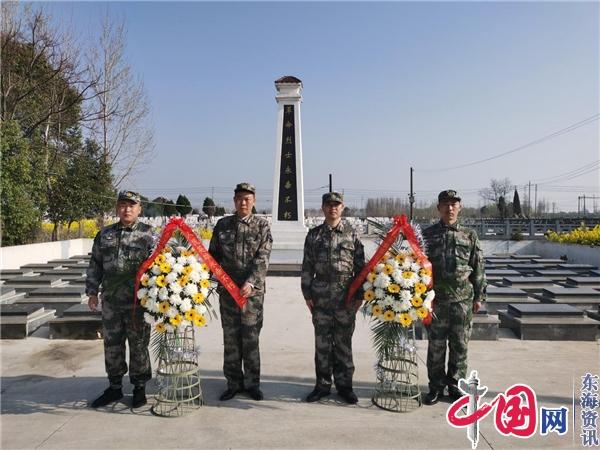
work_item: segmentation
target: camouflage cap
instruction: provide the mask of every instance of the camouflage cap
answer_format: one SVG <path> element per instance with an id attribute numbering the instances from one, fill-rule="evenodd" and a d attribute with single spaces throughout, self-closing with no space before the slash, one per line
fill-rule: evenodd
<path id="1" fill-rule="evenodd" d="M 440 192 L 438 196 L 438 203 L 440 203 L 444 201 L 456 201 L 460 202 L 461 198 L 455 190 L 445 190 L 441 192 Z"/>
<path id="2" fill-rule="evenodd" d="M 322 204 L 324 204 L 328 202 L 334 202 L 343 203 L 343 195 L 337 192 L 329 192 L 322 195 Z"/>
<path id="3" fill-rule="evenodd" d="M 255 186 L 249 183 L 245 182 L 236 185 L 234 192 L 234 193 L 243 192 L 249 192 L 253 194 L 256 194 L 256 190 Z"/>
<path id="4" fill-rule="evenodd" d="M 141 203 L 141 198 L 140 194 L 132 191 L 126 190 L 119 192 L 117 201 L 130 201 L 137 204 Z"/>

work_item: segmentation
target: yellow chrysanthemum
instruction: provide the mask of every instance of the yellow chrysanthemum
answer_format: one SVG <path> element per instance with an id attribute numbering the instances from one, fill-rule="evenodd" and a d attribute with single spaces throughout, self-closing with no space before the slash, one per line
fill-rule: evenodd
<path id="1" fill-rule="evenodd" d="M 390 293 L 399 293 L 400 291 L 400 286 L 396 284 L 392 283 L 387 288 Z"/>
<path id="2" fill-rule="evenodd" d="M 178 280 L 177 280 L 180 285 L 183 286 L 187 285 L 189 282 L 189 277 L 186 275 L 179 277 Z"/>
<path id="3" fill-rule="evenodd" d="M 166 327 L 165 327 L 164 323 L 160 322 L 155 324 L 155 331 L 159 333 L 163 333 L 166 331 Z"/>
<path id="4" fill-rule="evenodd" d="M 192 267 L 188 265 L 183 268 L 182 272 L 184 275 L 188 275 L 193 272 L 193 268 Z"/>
<path id="5" fill-rule="evenodd" d="M 401 314 L 400 315 L 400 324 L 405 327 L 411 326 L 412 320 L 409 314 L 403 313 Z"/>
<path id="6" fill-rule="evenodd" d="M 415 293 L 419 295 L 424 293 L 427 291 L 427 287 L 424 283 L 420 282 L 417 282 L 414 287 L 415 287 Z"/>
<path id="7" fill-rule="evenodd" d="M 210 281 L 207 279 L 202 279 L 200 282 L 201 289 L 202 288 L 209 288 L 210 286 Z"/>
<path id="8" fill-rule="evenodd" d="M 164 275 L 160 275 L 156 277 L 156 285 L 159 287 L 165 287 L 167 283 L 166 282 L 165 277 Z"/>
<path id="9" fill-rule="evenodd" d="M 416 296 L 412 298 L 411 303 L 415 308 L 418 308 L 422 306 L 423 304 L 423 299 L 421 298 L 422 297 Z"/>
<path id="10" fill-rule="evenodd" d="M 162 264 L 166 262 L 166 258 L 164 254 L 160 254 L 156 257 L 155 262 L 158 265 Z"/>
<path id="11" fill-rule="evenodd" d="M 192 309 L 190 310 L 188 310 L 184 315 L 185 320 L 189 321 L 193 321 L 194 317 L 194 310 Z"/>
<path id="12" fill-rule="evenodd" d="M 203 303 L 205 299 L 205 296 L 201 293 L 199 292 L 193 295 L 193 299 L 194 303 L 200 304 L 198 303 Z"/>
<path id="13" fill-rule="evenodd" d="M 395 256 L 395 260 L 399 263 L 403 263 L 405 259 L 405 255 L 401 254 L 399 254 Z"/>
<path id="14" fill-rule="evenodd" d="M 204 271 L 208 271 L 208 267 L 205 263 L 201 263 L 201 270 Z"/>
<path id="15" fill-rule="evenodd" d="M 389 275 L 393 273 L 394 269 L 391 265 L 387 264 L 385 264 L 384 269 L 384 273 L 388 275 Z"/>
<path id="16" fill-rule="evenodd" d="M 146 307 L 148 299 L 146 298 L 148 297 L 145 297 L 140 300 L 140 304 L 142 307 Z"/>
<path id="17" fill-rule="evenodd" d="M 169 310 L 170 306 L 170 303 L 167 301 L 161 301 L 158 306 L 158 310 L 159 312 L 164 314 L 165 313 Z"/>
<path id="18" fill-rule="evenodd" d="M 383 320 L 387 322 L 391 321 L 394 319 L 395 315 L 394 311 L 388 310 L 383 314 Z"/>
<path id="19" fill-rule="evenodd" d="M 177 326 L 181 323 L 182 319 L 182 317 L 180 314 L 176 314 L 175 316 L 169 319 L 170 323 L 175 326 Z"/>
<path id="20" fill-rule="evenodd" d="M 160 264 L 160 269 L 162 273 L 167 273 L 171 272 L 171 266 L 169 263 L 165 262 Z"/>
<path id="21" fill-rule="evenodd" d="M 429 278 L 432 274 L 432 271 L 429 269 L 424 268 L 420 270 L 419 273 L 420 276 L 429 276 Z"/>
<path id="22" fill-rule="evenodd" d="M 181 253 L 181 256 L 186 257 L 190 256 L 191 254 L 191 252 L 187 250 L 183 250 Z"/>
<path id="23" fill-rule="evenodd" d="M 372 315 L 377 316 L 381 315 L 382 311 L 382 310 L 381 306 L 377 305 L 374 305 L 372 309 Z"/>
<path id="24" fill-rule="evenodd" d="M 373 283 L 375 280 L 377 276 L 378 275 L 374 272 L 370 272 L 367 276 L 367 280 L 371 283 Z"/>
<path id="25" fill-rule="evenodd" d="M 147 287 L 148 285 L 149 280 L 149 276 L 147 274 L 143 274 L 145 275 L 142 275 L 140 282 L 143 287 Z"/>
<path id="26" fill-rule="evenodd" d="M 404 271 L 402 274 L 403 278 L 405 279 L 409 279 L 413 277 L 414 276 L 414 272 L 410 271 Z"/>
<path id="27" fill-rule="evenodd" d="M 201 314 L 197 314 L 193 321 L 194 325 L 198 327 L 204 327 L 206 324 L 206 320 L 205 316 Z"/>
<path id="28" fill-rule="evenodd" d="M 422 319 L 423 319 L 428 316 L 428 311 L 426 308 L 422 307 L 416 310 L 417 316 Z"/>
<path id="29" fill-rule="evenodd" d="M 375 299 L 375 294 L 373 290 L 366 290 L 364 294 L 364 300 L 369 301 L 371 301 Z"/>

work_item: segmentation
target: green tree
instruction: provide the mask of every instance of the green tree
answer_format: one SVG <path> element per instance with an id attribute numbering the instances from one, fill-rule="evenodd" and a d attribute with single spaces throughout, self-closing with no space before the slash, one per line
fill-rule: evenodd
<path id="1" fill-rule="evenodd" d="M 519 195 L 517 190 L 515 187 L 515 190 L 513 198 L 513 215 L 516 217 L 520 217 L 522 216 L 522 212 L 521 207 Z"/>
<path id="2" fill-rule="evenodd" d="M 172 216 L 177 215 L 177 209 L 173 201 L 171 200 L 166 200 L 165 202 L 164 200 L 163 210 L 163 214 L 168 217 Z"/>
<path id="3" fill-rule="evenodd" d="M 204 200 L 203 204 L 202 211 L 210 217 L 216 216 L 215 215 L 215 210 L 216 206 L 213 199 L 207 196 Z"/>
<path id="4" fill-rule="evenodd" d="M 1 192 L 0 198 L 1 214 L 2 246 L 26 244 L 32 241 L 40 225 L 45 203 L 43 186 L 41 177 L 35 172 L 35 158 L 28 140 L 23 137 L 19 124 L 15 121 L 11 120 L 1 123 L 0 128 L 1 174 L 0 180 Z"/>
<path id="5" fill-rule="evenodd" d="M 178 212 L 181 216 L 185 216 L 191 213 L 192 212 L 192 208 L 191 203 L 188 198 L 184 195 L 180 194 L 177 199 L 176 204 L 176 208 Z"/>
<path id="6" fill-rule="evenodd" d="M 506 202 L 504 196 L 500 196 L 498 200 L 497 208 L 501 219 L 504 219 L 507 215 L 507 207 Z"/>

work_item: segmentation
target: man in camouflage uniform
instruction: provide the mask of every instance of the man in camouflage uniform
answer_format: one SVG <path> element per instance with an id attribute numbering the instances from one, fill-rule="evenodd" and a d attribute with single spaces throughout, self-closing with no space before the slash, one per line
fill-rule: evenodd
<path id="1" fill-rule="evenodd" d="M 148 349 L 150 328 L 143 320 L 141 307 L 137 307 L 133 316 L 135 274 L 142 262 L 150 256 L 153 244 L 153 236 L 150 226 L 138 221 L 141 210 L 141 200 L 139 194 L 129 191 L 121 191 L 118 196 L 116 211 L 120 221 L 105 227 L 95 236 L 86 281 L 86 293 L 89 297 L 88 304 L 91 310 L 96 310 L 99 304 L 98 293 L 102 285 L 102 313 L 105 361 L 105 366 L 110 385 L 101 396 L 92 402 L 91 406 L 95 408 L 107 405 L 123 397 L 122 388 L 122 379 L 128 369 L 125 356 L 127 339 L 129 346 L 129 378 L 134 387 L 132 406 L 136 408 L 146 404 L 145 384 L 151 377 L 151 365 Z"/>
<path id="2" fill-rule="evenodd" d="M 434 319 L 427 328 L 429 339 L 427 361 L 430 392 L 424 397 L 424 404 L 434 405 L 443 394 L 444 388 L 448 386 L 449 396 L 454 401 L 462 395 L 457 386 L 459 378 L 466 378 L 467 364 L 467 351 L 472 325 L 472 316 L 481 308 L 481 302 L 485 301 L 486 289 L 483 254 L 475 231 L 461 226 L 458 222 L 458 216 L 461 209 L 461 200 L 455 190 L 441 191 L 438 197 L 438 209 L 441 220 L 425 230 L 423 234 L 427 244 L 428 257 L 432 264 L 435 295 L 434 308 Z M 445 366 L 447 345 L 449 350 L 447 372 Z"/>
<path id="3" fill-rule="evenodd" d="M 219 398 L 223 401 L 231 399 L 238 393 L 244 390 L 255 400 L 263 400 L 263 394 L 260 388 L 260 367 L 259 336 L 263 320 L 263 303 L 265 291 L 265 282 L 272 245 L 272 239 L 268 221 L 251 213 L 255 202 L 255 187 L 248 183 L 239 183 L 234 190 L 234 201 L 236 214 L 220 219 L 215 226 L 209 249 L 210 253 L 232 279 L 240 287 L 241 295 L 247 298 L 247 303 L 242 311 L 224 287 L 219 286 L 220 308 L 224 339 L 224 375 L 227 381 L 227 388 Z"/>
<path id="4" fill-rule="evenodd" d="M 314 389 L 306 398 L 306 402 L 314 402 L 329 395 L 333 377 L 338 394 L 348 403 L 355 404 L 358 400 L 352 388 L 352 380 L 354 369 L 352 354 L 352 337 L 354 330 L 356 313 L 362 301 L 359 292 L 350 305 L 346 305 L 345 301 L 349 286 L 354 277 L 359 273 L 365 264 L 364 249 L 355 230 L 347 223 L 341 219 L 344 208 L 342 195 L 336 192 L 323 194 L 322 207 L 325 217 L 325 222 L 309 231 L 305 240 L 301 279 L 301 289 L 307 305 L 312 314 L 312 319 L 315 331 L 315 356 L 316 384 Z"/>

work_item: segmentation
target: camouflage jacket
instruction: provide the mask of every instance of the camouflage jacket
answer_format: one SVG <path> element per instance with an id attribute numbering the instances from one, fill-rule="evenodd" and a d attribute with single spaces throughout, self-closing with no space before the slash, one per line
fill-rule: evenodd
<path id="1" fill-rule="evenodd" d="M 265 219 L 252 215 L 242 219 L 235 214 L 220 219 L 215 226 L 209 248 L 210 253 L 240 288 L 246 282 L 253 285 L 255 290 L 264 293 L 264 283 L 267 273 L 272 245 L 272 238 L 269 224 Z"/>
<path id="2" fill-rule="evenodd" d="M 301 277 L 301 287 L 303 295 L 306 300 L 315 300 L 319 297 L 335 296 L 335 302 L 341 302 L 352 280 L 362 269 L 365 264 L 364 248 L 356 232 L 349 224 L 342 220 L 336 228 L 332 229 L 326 222 L 308 231 L 305 241 Z"/>
<path id="3" fill-rule="evenodd" d="M 133 293 L 135 274 L 142 262 L 150 256 L 154 243 L 154 235 L 150 226 L 141 222 L 137 221 L 132 225 L 126 228 L 119 222 L 102 228 L 95 237 L 90 262 L 87 270 L 86 285 L 86 295 L 97 295 L 101 285 L 104 296 L 132 297 Z"/>
<path id="4" fill-rule="evenodd" d="M 476 300 L 485 301 L 486 293 L 486 282 L 483 255 L 476 232 L 457 223 L 453 225 L 446 225 L 441 221 L 424 230 L 423 235 L 427 244 L 427 255 L 433 266 L 434 289 L 436 294 L 436 300 L 453 302 L 478 299 Z"/>

